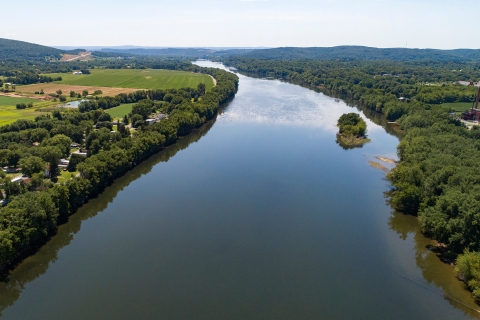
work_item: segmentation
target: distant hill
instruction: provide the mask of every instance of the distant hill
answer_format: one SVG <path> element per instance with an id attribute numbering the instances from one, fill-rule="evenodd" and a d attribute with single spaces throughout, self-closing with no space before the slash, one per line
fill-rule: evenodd
<path id="1" fill-rule="evenodd" d="M 460 49 L 450 50 L 428 49 L 387 48 L 386 49 L 360 46 L 339 46 L 335 47 L 311 47 L 305 48 L 289 47 L 255 50 L 238 56 L 244 58 L 253 58 L 269 60 L 366 60 L 394 60 L 401 61 L 405 60 L 412 61 L 426 60 L 443 61 L 480 61 L 480 49 Z"/>
<path id="2" fill-rule="evenodd" d="M 188 57 L 211 56 L 216 50 L 197 48 L 138 48 L 128 49 L 106 48 L 101 49 L 102 52 L 121 53 L 135 55 L 141 55 L 164 56 L 181 56 Z"/>
<path id="3" fill-rule="evenodd" d="M 190 58 L 209 58 L 217 56 L 243 54 L 251 51 L 255 49 L 242 49 L 206 48 L 102 48 L 100 52 L 118 53 L 134 55 L 166 56 L 172 56 Z"/>
<path id="4" fill-rule="evenodd" d="M 19 60 L 23 59 L 32 60 L 40 60 L 44 61 L 46 59 L 60 59 L 61 55 L 64 51 L 57 49 L 45 46 L 30 43 L 21 41 L 5 39 L 0 38 L 0 59 L 13 60 Z"/>
<path id="5" fill-rule="evenodd" d="M 66 51 L 50 47 L 26 42 L 14 40 L 0 38 L 0 60 L 9 60 L 13 61 L 26 60 L 33 61 L 58 60 L 62 58 L 62 54 L 77 54 L 82 51 L 85 51 L 82 49 L 78 49 Z"/>

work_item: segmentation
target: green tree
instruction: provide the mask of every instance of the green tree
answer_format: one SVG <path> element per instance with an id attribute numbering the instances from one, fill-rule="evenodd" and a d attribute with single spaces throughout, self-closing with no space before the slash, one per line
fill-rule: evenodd
<path id="1" fill-rule="evenodd" d="M 47 146 L 39 148 L 38 153 L 39 155 L 44 161 L 49 163 L 50 178 L 55 179 L 58 175 L 59 174 L 58 167 L 58 163 L 62 156 L 62 152 L 58 147 L 54 146 Z"/>
<path id="2" fill-rule="evenodd" d="M 17 166 L 22 156 L 22 154 L 20 151 L 16 150 L 13 150 L 9 152 L 7 156 L 8 165 L 13 166 Z"/>
<path id="3" fill-rule="evenodd" d="M 31 157 L 22 158 L 19 163 L 22 169 L 22 173 L 27 176 L 31 177 L 33 174 L 43 172 L 45 168 L 45 162 L 42 158 L 34 156 L 29 156 Z"/>
<path id="4" fill-rule="evenodd" d="M 69 155 L 70 151 L 70 147 L 72 142 L 71 138 L 63 134 L 58 134 L 51 138 L 45 139 L 42 143 L 42 145 L 47 146 L 54 146 L 58 147 L 61 151 L 63 156 L 65 157 Z"/>

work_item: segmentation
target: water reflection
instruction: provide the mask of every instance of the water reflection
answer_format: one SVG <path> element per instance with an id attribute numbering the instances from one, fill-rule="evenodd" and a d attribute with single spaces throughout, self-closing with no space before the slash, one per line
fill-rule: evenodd
<path id="1" fill-rule="evenodd" d="M 337 136 L 336 142 L 343 150 L 347 150 L 361 148 L 365 145 L 363 144 L 346 144 Z"/>
<path id="2" fill-rule="evenodd" d="M 416 265 L 421 271 L 422 278 L 417 278 L 413 275 L 409 276 L 405 275 L 399 275 L 412 282 L 444 297 L 452 306 L 461 310 L 469 317 L 476 318 L 480 318 L 480 311 L 478 306 L 473 300 L 470 293 L 466 289 L 464 283 L 454 277 L 454 267 L 450 264 L 441 262 L 438 253 L 431 249 L 436 243 L 422 234 L 419 222 L 417 217 L 403 214 L 397 211 L 392 211 L 388 224 L 390 229 L 396 232 L 403 241 L 411 242 L 413 246 L 411 249 L 414 252 Z"/>
<path id="3" fill-rule="evenodd" d="M 91 200 L 70 217 L 68 221 L 59 227 L 56 235 L 52 237 L 48 243 L 39 249 L 37 253 L 29 257 L 19 264 L 6 281 L 0 283 L 0 313 L 8 307 L 13 305 L 16 300 L 20 298 L 20 294 L 27 284 L 46 272 L 51 265 L 57 261 L 58 253 L 62 248 L 70 244 L 73 239 L 75 234 L 79 232 L 82 226 L 82 222 L 95 216 L 105 210 L 109 204 L 116 198 L 117 194 L 132 182 L 149 173 L 155 165 L 161 162 L 167 162 L 178 152 L 188 147 L 189 145 L 198 141 L 207 134 L 212 127 L 216 120 L 212 120 L 205 124 L 197 130 L 188 135 L 179 139 L 176 144 L 168 147 L 157 154 L 151 157 L 115 181 L 111 186 L 107 187 L 103 193 L 96 198 Z"/>
<path id="4" fill-rule="evenodd" d="M 308 89 L 306 92 L 310 91 L 323 94 L 332 99 L 330 100 L 329 106 L 327 115 L 331 118 L 339 117 L 341 113 L 335 113 L 335 106 L 333 102 L 338 103 L 341 101 L 354 109 L 360 113 L 372 123 L 376 124 L 378 127 L 367 125 L 370 131 L 379 129 L 395 137 L 400 138 L 403 136 L 403 132 L 398 125 L 389 122 L 384 115 L 364 106 L 358 101 L 346 95 L 320 87 L 311 86 L 301 82 L 293 83 Z M 296 119 L 297 122 L 303 123 L 307 122 L 318 126 L 322 120 L 327 123 L 329 119 L 324 119 L 324 115 L 320 115 L 314 110 L 307 111 L 308 116 L 305 116 L 306 108 L 302 108 L 302 105 L 295 105 L 300 108 L 297 113 L 302 113 L 302 119 Z M 251 78 L 256 79 L 255 85 L 259 84 L 258 79 L 270 84 L 277 82 L 291 84 L 284 79 L 270 77 L 266 78 L 263 74 L 240 72 L 240 76 L 244 76 L 242 80 Z M 288 114 L 295 115 L 295 113 L 289 112 L 291 110 L 283 110 L 288 112 Z M 280 95 L 285 91 L 279 90 Z M 309 99 L 314 103 L 315 103 L 315 99 Z M 323 98 L 321 103 L 325 103 Z M 259 116 L 256 120 L 261 120 Z M 292 118 L 288 120 L 292 123 Z M 258 114 L 258 107 L 256 111 Z"/>
<path id="5" fill-rule="evenodd" d="M 180 150 L 202 137 L 211 128 L 212 122 L 134 169 L 81 209 L 38 254 L 27 259 L 11 276 L 11 281 L 0 286 L 1 307 L 5 317 L 18 318 L 152 318 L 202 318 L 206 319 L 255 318 L 349 319 L 462 318 L 462 312 L 472 317 L 472 310 L 454 301 L 474 301 L 453 276 L 452 267 L 441 263 L 428 249 L 429 241 L 419 232 L 416 218 L 394 214 L 388 219 L 390 210 L 382 197 L 382 192 L 389 188 L 383 173 L 369 167 L 366 160 L 379 155 L 393 157 L 398 140 L 378 126 L 385 121 L 373 115 L 368 123 L 371 142 L 358 149 L 343 151 L 335 143 L 336 117 L 318 117 L 311 112 L 322 105 L 326 112 L 362 112 L 332 98 L 274 80 L 255 85 L 254 80 L 241 78 L 239 92 L 226 113 L 220 114 L 214 128 L 204 140 L 160 166 L 151 167 L 161 161 L 167 161 Z M 256 126 L 255 113 L 272 116 L 278 126 L 266 122 Z M 298 103 L 291 108 L 307 114 L 295 115 L 284 105 L 286 100 Z M 303 100 L 290 99 L 294 87 Z M 104 212 L 82 226 L 85 220 L 95 216 L 100 211 Z M 243 97 L 254 94 L 257 98 L 249 100 Z M 15 306 L 3 310 L 17 299 Z M 233 118 L 228 115 L 232 112 L 239 117 Z"/>

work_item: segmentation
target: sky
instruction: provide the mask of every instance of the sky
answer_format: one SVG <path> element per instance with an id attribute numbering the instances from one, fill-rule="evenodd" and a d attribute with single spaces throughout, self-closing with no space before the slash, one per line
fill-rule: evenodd
<path id="1" fill-rule="evenodd" d="M 476 39 L 479 24 L 480 0 L 275 0 L 205 0 L 201 1 L 185 0 L 84 0 L 80 1 L 50 0 L 46 1 L 30 0 L 16 0 L 14 7 L 4 7 L 0 12 L 1 29 L 0 37 L 51 46 L 108 46 L 125 45 L 171 47 L 325 47 L 341 45 L 359 45 L 377 47 L 435 48 L 442 49 L 467 48 L 480 48 L 480 41 Z"/>

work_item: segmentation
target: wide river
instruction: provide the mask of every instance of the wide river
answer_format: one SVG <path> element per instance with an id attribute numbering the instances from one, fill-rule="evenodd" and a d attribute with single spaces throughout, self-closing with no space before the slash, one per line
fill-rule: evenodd
<path id="1" fill-rule="evenodd" d="M 369 165 L 369 161 L 381 162 L 376 156 L 394 158 L 399 140 L 380 118 L 364 113 L 340 100 L 294 85 L 275 80 L 257 79 L 240 75 L 240 86 L 236 96 L 213 121 L 143 163 L 118 180 L 101 195 L 81 208 L 45 246 L 15 269 L 7 283 L 0 283 L 0 311 L 4 319 L 468 319 L 478 317 L 478 309 L 461 282 L 455 278 L 452 266 L 442 263 L 429 248 L 431 242 L 420 234 L 416 218 L 393 212 L 384 195 L 390 188 L 383 171 Z M 340 115 L 349 112 L 359 112 L 367 121 L 370 142 L 361 148 L 345 149 L 336 143 L 336 121 Z M 224 68 L 221 64 L 201 60 L 198 65 Z"/>

